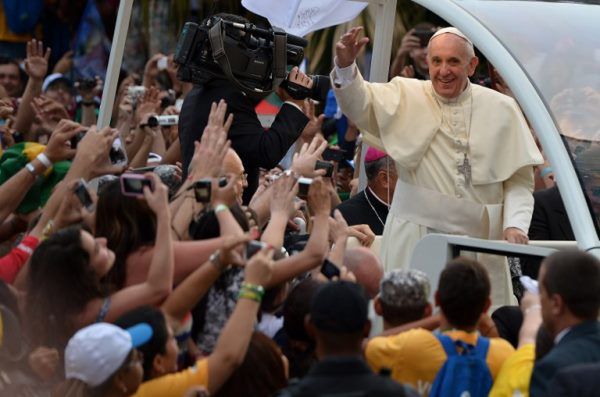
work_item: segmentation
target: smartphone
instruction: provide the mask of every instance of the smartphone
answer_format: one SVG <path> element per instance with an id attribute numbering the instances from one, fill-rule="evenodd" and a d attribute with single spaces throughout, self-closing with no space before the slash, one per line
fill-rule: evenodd
<path id="1" fill-rule="evenodd" d="M 345 150 L 342 149 L 326 148 L 324 152 L 323 153 L 323 159 L 326 161 L 334 161 L 339 162 L 343 160 L 345 154 Z"/>
<path id="2" fill-rule="evenodd" d="M 246 259 L 250 259 L 253 256 L 258 252 L 267 246 L 267 244 L 263 242 L 255 240 L 252 240 L 246 245 L 245 256 Z"/>
<path id="3" fill-rule="evenodd" d="M 308 178 L 302 177 L 298 179 L 299 187 L 299 188 L 297 196 L 302 199 L 307 199 L 310 186 L 312 184 L 313 178 Z"/>
<path id="4" fill-rule="evenodd" d="M 330 280 L 335 277 L 340 277 L 340 271 L 338 267 L 327 259 L 325 259 L 322 265 L 320 270 L 323 275 L 328 279 Z"/>
<path id="5" fill-rule="evenodd" d="M 88 189 L 86 181 L 84 179 L 80 179 L 77 184 L 74 191 L 77 197 L 81 203 L 84 208 L 89 212 L 93 212 L 95 206 L 91 196 Z"/>
<path id="6" fill-rule="evenodd" d="M 206 203 L 210 202 L 211 198 L 211 189 L 212 187 L 210 179 L 200 179 L 202 180 L 195 181 L 192 186 L 194 193 L 196 201 L 202 203 Z"/>
<path id="7" fill-rule="evenodd" d="M 181 111 L 183 105 L 183 102 L 184 100 L 180 98 L 175 101 L 175 108 L 178 112 L 182 112 Z"/>
<path id="8" fill-rule="evenodd" d="M 192 187 L 190 188 L 194 190 L 195 197 L 197 202 L 206 203 L 210 202 L 211 198 L 212 183 L 210 179 L 202 179 L 193 183 Z M 225 187 L 228 183 L 228 179 L 225 177 L 221 177 L 218 182 L 218 187 Z"/>
<path id="9" fill-rule="evenodd" d="M 120 175 L 121 188 L 122 194 L 126 196 L 137 197 L 144 197 L 143 188 L 146 186 L 150 188 L 150 190 L 154 190 L 153 181 L 149 179 L 142 175 L 130 173 Z"/>
<path id="10" fill-rule="evenodd" d="M 120 138 L 116 138 L 113 142 L 111 149 L 109 153 L 111 164 L 120 166 L 127 165 L 128 163 L 127 155 L 125 151 L 121 142 Z"/>
<path id="11" fill-rule="evenodd" d="M 317 161 L 315 165 L 315 170 L 323 169 L 327 170 L 324 176 L 325 177 L 331 178 L 333 174 L 333 168 L 334 168 L 333 164 L 327 161 L 325 161 L 317 160 Z"/>
<path id="12" fill-rule="evenodd" d="M 166 70 L 168 66 L 168 59 L 166 56 L 159 59 L 158 59 L 157 63 L 157 67 L 159 71 Z"/>
<path id="13" fill-rule="evenodd" d="M 422 29 L 416 29 L 413 33 L 413 35 L 419 38 L 420 40 L 421 47 L 423 48 L 427 47 L 429 42 L 431 38 L 434 34 L 435 32 L 430 30 Z"/>
<path id="14" fill-rule="evenodd" d="M 78 144 L 85 135 L 87 131 L 88 130 L 83 130 L 79 132 L 76 135 L 71 138 L 70 142 L 71 148 L 75 149 L 76 147 L 77 149 Z"/>

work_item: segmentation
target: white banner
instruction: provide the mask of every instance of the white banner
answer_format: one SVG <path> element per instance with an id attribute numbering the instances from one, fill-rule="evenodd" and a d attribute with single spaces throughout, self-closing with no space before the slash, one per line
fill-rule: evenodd
<path id="1" fill-rule="evenodd" d="M 309 33 L 317 30 L 347 22 L 355 18 L 367 5 L 367 3 L 343 0 L 242 0 L 242 5 L 250 11 L 267 18 L 272 25 L 283 29 L 288 33 L 299 36 L 304 36 Z"/>

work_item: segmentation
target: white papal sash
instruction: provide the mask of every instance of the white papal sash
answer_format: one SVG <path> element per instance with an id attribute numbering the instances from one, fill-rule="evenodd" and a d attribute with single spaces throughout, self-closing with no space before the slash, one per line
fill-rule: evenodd
<path id="1" fill-rule="evenodd" d="M 484 205 L 470 200 L 452 197 L 433 190 L 409 184 L 398 179 L 390 211 L 397 217 L 435 230 L 441 233 L 454 234 L 486 239 L 502 239 L 502 218 L 503 204 L 492 204 Z"/>

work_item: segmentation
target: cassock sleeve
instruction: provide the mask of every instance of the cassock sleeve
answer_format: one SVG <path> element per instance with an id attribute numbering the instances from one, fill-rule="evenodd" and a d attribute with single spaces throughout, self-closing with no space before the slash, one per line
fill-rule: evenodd
<path id="1" fill-rule="evenodd" d="M 533 209 L 534 200 L 532 194 L 534 186 L 534 173 L 533 166 L 526 166 L 521 168 L 503 183 L 504 197 L 503 230 L 511 227 L 515 227 L 527 233 L 530 225 Z"/>

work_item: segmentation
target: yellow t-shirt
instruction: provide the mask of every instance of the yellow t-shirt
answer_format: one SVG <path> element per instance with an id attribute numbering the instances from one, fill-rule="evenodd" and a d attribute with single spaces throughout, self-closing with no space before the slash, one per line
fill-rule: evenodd
<path id="1" fill-rule="evenodd" d="M 512 396 L 517 397 L 528 397 L 529 391 L 530 381 L 534 365 L 535 357 L 535 344 L 527 344 L 522 346 L 505 361 L 495 381 L 492 389 L 489 395 L 491 397 L 508 397 Z"/>
<path id="2" fill-rule="evenodd" d="M 194 386 L 203 386 L 208 387 L 208 359 L 202 359 L 197 361 L 195 366 L 191 367 L 179 372 L 167 375 L 142 383 L 133 397 L 162 397 L 166 396 L 179 397 L 183 396 L 188 389 Z"/>
<path id="3" fill-rule="evenodd" d="M 366 359 L 370 367 L 377 373 L 383 368 L 389 368 L 393 379 L 401 383 L 408 384 L 417 390 L 421 396 L 427 397 L 433 383 L 438 372 L 446 361 L 447 356 L 442 345 L 433 333 L 424 329 L 415 329 L 391 336 L 374 338 L 368 342 L 365 352 Z M 495 379 L 504 361 L 514 352 L 514 348 L 506 341 L 500 338 L 491 338 L 486 361 L 492 376 Z M 478 332 L 469 333 L 457 330 L 443 332 L 454 340 L 458 339 L 470 344 L 476 345 Z"/>

